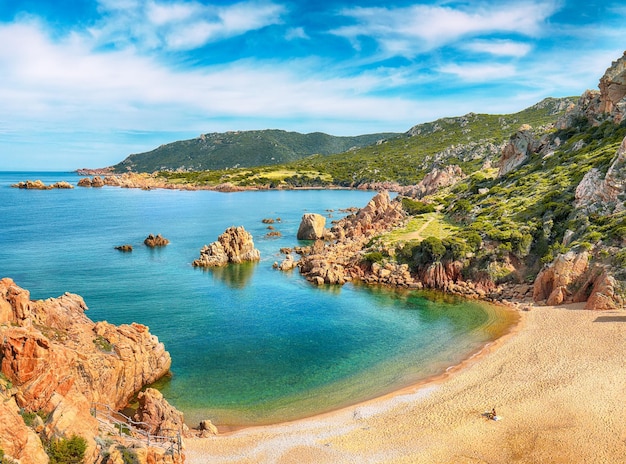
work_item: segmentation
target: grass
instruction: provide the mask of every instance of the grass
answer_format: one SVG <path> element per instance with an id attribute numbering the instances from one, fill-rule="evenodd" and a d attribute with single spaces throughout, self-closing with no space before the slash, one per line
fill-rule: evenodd
<path id="1" fill-rule="evenodd" d="M 419 241 L 431 236 L 441 239 L 447 238 L 461 229 L 456 225 L 447 217 L 443 214 L 438 212 L 432 212 L 412 217 L 404 228 L 395 230 L 385 235 L 383 239 L 385 243 L 393 244 L 402 241 Z"/>

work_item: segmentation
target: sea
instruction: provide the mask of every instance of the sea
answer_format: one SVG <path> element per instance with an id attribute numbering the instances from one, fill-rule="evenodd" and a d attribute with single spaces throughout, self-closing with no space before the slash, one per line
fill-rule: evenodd
<path id="1" fill-rule="evenodd" d="M 87 315 L 94 321 L 104 320 L 116 324 L 142 323 L 164 343 L 172 358 L 171 374 L 155 385 L 174 406 L 183 411 L 190 427 L 207 418 L 219 426 L 236 428 L 285 422 L 346 407 L 426 381 L 461 363 L 507 332 L 513 322 L 511 314 L 496 307 L 431 292 L 400 290 L 354 284 L 318 287 L 310 284 L 296 271 L 280 272 L 271 265 L 282 260 L 281 248 L 307 244 L 295 238 L 303 214 L 313 212 L 326 216 L 328 225 L 344 216 L 346 207 L 364 207 L 376 192 L 351 190 L 277 190 L 224 193 L 210 191 L 146 190 L 112 187 L 38 191 L 12 188 L 13 183 L 38 179 L 47 184 L 65 180 L 76 186 L 80 176 L 70 172 L 0 172 L 0 277 L 10 277 L 36 300 L 57 297 L 68 291 L 82 296 L 88 307 Z M 261 256 L 260 262 L 206 270 L 191 266 L 203 246 L 214 241 L 229 226 L 242 226 L 251 233 Z M 171 241 L 167 247 L 152 249 L 142 243 L 149 234 L 160 234 Z M 272 226 L 281 236 L 270 236 L 266 219 L 274 219 Z M 134 251 L 125 254 L 114 247 L 130 243 Z"/>

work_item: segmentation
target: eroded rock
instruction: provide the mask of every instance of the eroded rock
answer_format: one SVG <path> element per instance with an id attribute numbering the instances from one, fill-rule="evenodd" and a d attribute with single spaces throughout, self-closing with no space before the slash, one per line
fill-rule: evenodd
<path id="1" fill-rule="evenodd" d="M 256 261 L 260 260 L 260 251 L 254 247 L 253 236 L 241 226 L 237 227 L 229 227 L 224 233 L 219 236 L 217 241 L 203 247 L 200 252 L 200 257 L 192 262 L 194 267 L 212 267 L 223 266 L 232 263 L 240 263 L 250 261 Z"/>

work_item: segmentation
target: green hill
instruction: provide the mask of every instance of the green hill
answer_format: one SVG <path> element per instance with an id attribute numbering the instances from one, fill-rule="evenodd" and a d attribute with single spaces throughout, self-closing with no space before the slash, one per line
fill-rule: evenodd
<path id="1" fill-rule="evenodd" d="M 194 139 L 179 141 L 163 145 L 149 152 L 133 154 L 113 167 L 116 172 L 195 171 L 238 168 L 244 167 L 274 165 L 294 161 L 315 154 L 326 155 L 343 152 L 375 143 L 383 139 L 396 137 L 400 135 L 395 133 L 383 133 L 363 135 L 351 137 L 339 137 L 318 132 L 305 134 L 280 130 L 258 130 L 256 131 L 238 131 L 222 133 L 208 133 Z"/>
<path id="2" fill-rule="evenodd" d="M 551 129 L 552 125 L 578 98 L 548 98 L 520 112 L 508 115 L 469 114 L 464 116 L 440 119 L 436 121 L 417 125 L 405 133 L 391 137 L 383 137 L 390 134 L 376 134 L 371 144 L 347 151 L 323 156 L 318 154 L 274 166 L 255 167 L 206 172 L 162 173 L 171 181 L 182 183 L 193 183 L 212 185 L 228 182 L 236 185 L 309 186 L 337 185 L 350 187 L 381 182 L 393 182 L 402 185 L 412 185 L 418 182 L 434 167 L 457 164 L 468 174 L 482 168 L 485 163 L 496 162 L 500 157 L 502 148 L 521 125 L 531 125 L 535 134 L 539 135 Z M 255 166 L 251 163 L 246 166 Z"/>

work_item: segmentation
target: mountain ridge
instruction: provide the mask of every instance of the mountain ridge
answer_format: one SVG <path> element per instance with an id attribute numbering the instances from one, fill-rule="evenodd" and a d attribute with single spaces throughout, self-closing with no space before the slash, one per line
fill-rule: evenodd
<path id="1" fill-rule="evenodd" d="M 162 145 L 151 151 L 129 155 L 126 159 L 111 167 L 114 172 L 192 171 L 203 170 L 228 169 L 266 165 L 273 165 L 293 161 L 314 154 L 328 155 L 375 143 L 380 140 L 400 136 L 400 133 L 379 133 L 354 136 L 335 136 L 319 132 L 303 134 L 298 132 L 275 129 L 217 132 L 203 134 L 193 139 L 177 141 Z"/>

